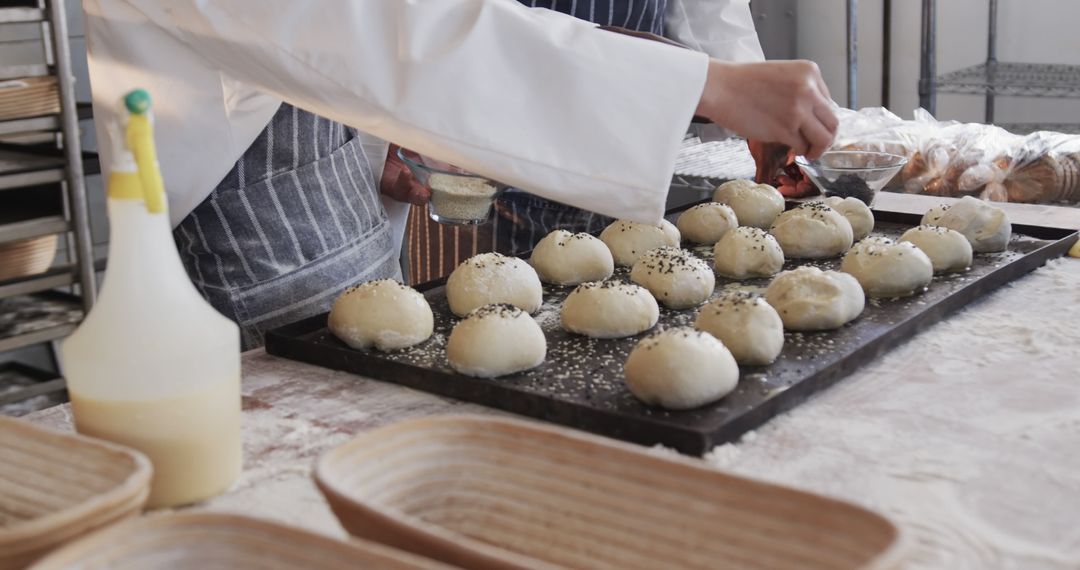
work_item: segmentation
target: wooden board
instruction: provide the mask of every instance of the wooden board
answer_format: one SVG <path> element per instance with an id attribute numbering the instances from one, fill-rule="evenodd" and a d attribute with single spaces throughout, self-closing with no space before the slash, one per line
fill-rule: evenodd
<path id="1" fill-rule="evenodd" d="M 817 333 L 785 333 L 785 348 L 776 363 L 766 367 L 742 367 L 738 389 L 717 403 L 693 410 L 674 412 L 643 405 L 628 392 L 622 380 L 622 364 L 639 337 L 609 340 L 589 339 L 564 332 L 559 325 L 558 309 L 570 288 L 545 286 L 545 305 L 535 314 L 548 339 L 548 358 L 544 365 L 528 372 L 496 379 L 475 379 L 455 373 L 446 363 L 444 345 L 455 320 L 449 312 L 441 280 L 420 287 L 430 300 L 436 320 L 434 337 L 417 347 L 391 354 L 349 349 L 326 330 L 326 315 L 319 315 L 269 332 L 266 351 L 275 355 L 379 379 L 649 446 L 656 443 L 698 455 L 731 440 L 806 400 L 811 394 L 832 384 L 889 349 L 999 287 L 1064 254 L 1077 238 L 1076 231 L 1014 224 L 1014 235 L 1008 253 L 978 254 L 970 272 L 936 278 L 924 294 L 897 300 L 869 300 L 862 316 L 840 330 Z M 919 215 L 878 212 L 874 235 L 894 237 L 919 222 Z M 697 310 L 661 310 L 661 326 L 691 325 Z M 763 288 L 769 280 L 735 282 L 718 277 L 717 292 L 732 288 Z M 810 263 L 823 268 L 837 268 L 839 259 Z M 711 247 L 694 250 L 711 262 Z M 788 261 L 786 269 L 808 263 Z M 616 272 L 616 278 L 627 278 L 626 269 Z"/>

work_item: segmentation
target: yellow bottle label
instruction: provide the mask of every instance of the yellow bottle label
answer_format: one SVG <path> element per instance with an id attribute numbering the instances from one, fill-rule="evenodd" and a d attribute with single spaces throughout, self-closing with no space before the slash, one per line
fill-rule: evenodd
<path id="1" fill-rule="evenodd" d="M 138 174 L 134 172 L 114 172 L 110 173 L 108 181 L 108 190 L 107 194 L 109 198 L 124 200 L 143 200 L 143 196 L 142 185 Z"/>

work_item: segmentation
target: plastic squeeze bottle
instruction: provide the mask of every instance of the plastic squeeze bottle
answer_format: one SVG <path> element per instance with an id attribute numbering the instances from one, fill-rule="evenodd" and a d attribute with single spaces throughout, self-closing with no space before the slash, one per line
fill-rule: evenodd
<path id="1" fill-rule="evenodd" d="M 108 210 L 111 229 L 108 266 L 97 303 L 78 329 L 63 344 L 60 352 L 78 432 L 138 449 L 149 457 L 154 467 L 148 507 L 169 507 L 200 501 L 225 491 L 241 472 L 240 340 L 238 326 L 217 312 L 200 296 L 185 272 L 172 237 L 164 190 L 153 141 L 149 94 L 137 89 L 123 99 L 126 112 L 125 136 L 114 150 L 108 184 Z"/>

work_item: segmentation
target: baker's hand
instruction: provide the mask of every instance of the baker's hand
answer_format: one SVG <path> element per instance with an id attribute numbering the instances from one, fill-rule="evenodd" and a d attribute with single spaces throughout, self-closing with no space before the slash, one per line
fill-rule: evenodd
<path id="1" fill-rule="evenodd" d="M 399 158 L 397 154 L 398 146 L 391 144 L 388 152 L 379 186 L 380 193 L 400 202 L 421 205 L 426 204 L 430 199 L 430 191 L 417 181 L 408 168 Z"/>
<path id="2" fill-rule="evenodd" d="M 812 159 L 819 157 L 832 144 L 839 122 L 832 108 L 831 98 L 816 64 L 809 61 L 774 61 L 751 63 L 736 63 L 710 60 L 706 85 L 697 109 L 698 114 L 749 139 L 780 143 L 789 147 L 798 155 L 804 155 Z"/>

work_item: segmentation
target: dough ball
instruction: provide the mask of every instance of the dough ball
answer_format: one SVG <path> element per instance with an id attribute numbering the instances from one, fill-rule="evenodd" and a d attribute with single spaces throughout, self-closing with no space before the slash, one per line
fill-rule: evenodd
<path id="1" fill-rule="evenodd" d="M 925 213 L 920 222 L 923 225 L 938 225 L 938 222 L 950 206 L 946 204 L 942 204 L 932 208 Z"/>
<path id="2" fill-rule="evenodd" d="M 811 259 L 837 257 L 847 251 L 853 245 L 853 235 L 852 226 L 842 214 L 821 202 L 808 202 L 779 215 L 769 231 L 778 241 L 786 258 L 793 259 Z"/>
<path id="3" fill-rule="evenodd" d="M 730 206 L 734 210 L 740 225 L 768 229 L 785 208 L 785 201 L 783 195 L 772 186 L 765 184 L 758 184 L 749 180 L 733 180 L 720 185 L 714 193 L 713 200 Z"/>
<path id="4" fill-rule="evenodd" d="M 771 364 L 779 356 L 784 343 L 783 322 L 774 308 L 758 295 L 746 292 L 733 292 L 720 297 L 710 302 L 701 309 L 695 322 L 695 328 L 708 333 L 719 339 L 731 353 L 739 365 L 759 366 Z"/>
<path id="5" fill-rule="evenodd" d="M 681 240 L 681 235 L 676 227 L 666 220 L 662 220 L 659 226 L 654 226 L 626 220 L 617 220 L 601 231 L 600 238 L 611 251 L 615 264 L 619 266 L 632 266 L 642 255 L 656 248 L 666 246 L 679 247 Z"/>
<path id="6" fill-rule="evenodd" d="M 896 243 L 885 237 L 873 237 L 859 242 L 845 255 L 841 264 L 841 271 L 852 275 L 858 280 L 867 296 L 874 297 L 897 297 L 908 296 L 921 291 L 932 281 L 933 267 L 930 258 L 911 242 Z"/>
<path id="7" fill-rule="evenodd" d="M 685 326 L 663 330 L 640 341 L 631 352 L 625 364 L 624 373 L 628 387 L 635 396 L 647 404 L 678 410 L 695 408 L 720 399 L 735 389 L 739 375 L 738 366 L 728 349 L 712 335 Z"/>
<path id="8" fill-rule="evenodd" d="M 534 249 L 531 255 L 531 262 L 541 281 L 559 285 L 575 285 L 589 281 L 601 281 L 611 276 L 614 269 L 614 262 L 610 251 L 604 243 L 594 236 L 584 233 L 573 234 L 564 230 L 554 230 L 542 239 Z"/>
<path id="9" fill-rule="evenodd" d="M 869 207 L 862 201 L 853 197 L 844 197 L 832 196 L 823 201 L 846 218 L 852 227 L 854 241 L 862 240 L 872 232 L 875 222 L 873 214 Z"/>
<path id="10" fill-rule="evenodd" d="M 924 224 L 936 225 L 949 228 L 959 232 L 965 236 L 971 244 L 974 251 L 982 253 L 1006 251 L 1011 235 L 1011 225 L 1006 214 L 1002 209 L 974 197 L 966 196 L 948 207 L 936 220 L 928 219 L 935 210 L 933 209 L 924 216 Z"/>
<path id="11" fill-rule="evenodd" d="M 933 266 L 934 273 L 944 273 L 964 271 L 970 268 L 973 258 L 973 248 L 964 235 L 954 230 L 938 226 L 923 225 L 909 229 L 901 236 L 900 241 L 913 243 L 929 257 Z"/>
<path id="12" fill-rule="evenodd" d="M 714 267 L 720 275 L 733 279 L 741 279 L 772 276 L 782 269 L 784 262 L 784 254 L 777 240 L 771 235 L 759 228 L 743 226 L 729 232 L 714 246 Z"/>
<path id="13" fill-rule="evenodd" d="M 634 265 L 630 274 L 631 280 L 649 290 L 659 302 L 672 309 L 680 309 L 698 306 L 708 299 L 715 287 L 715 277 L 708 263 L 686 250 L 673 247 L 664 247 L 653 250 L 641 257 Z"/>
<path id="14" fill-rule="evenodd" d="M 423 342 L 432 335 L 434 322 L 432 311 L 426 298 L 414 289 L 389 279 L 368 282 L 349 288 L 336 299 L 329 314 L 328 327 L 335 336 L 353 349 L 365 349 L 372 346 L 384 352 L 406 348 Z"/>
<path id="15" fill-rule="evenodd" d="M 824 271 L 814 267 L 804 266 L 778 274 L 765 291 L 765 299 L 778 313 L 786 329 L 796 331 L 811 331 L 836 329 L 856 318 L 863 310 L 865 303 L 864 293 L 858 281 L 852 275 L 835 271 Z"/>
<path id="16" fill-rule="evenodd" d="M 493 304 L 481 307 L 469 313 L 467 317 L 456 325 L 450 335 L 447 345 L 447 356 L 451 367 L 462 374 L 486 378 L 501 376 L 531 369 L 541 364 L 546 356 L 546 339 L 540 327 L 531 316 L 515 306 L 507 304 Z"/>
<path id="17" fill-rule="evenodd" d="M 530 314 L 536 311 L 542 304 L 542 286 L 535 270 L 526 262 L 518 258 L 505 256 L 497 253 L 483 253 L 472 257 L 461 263 L 451 274 L 446 284 L 446 293 L 451 311 L 459 317 L 463 317 L 475 309 L 490 304 L 507 303 L 518 307 Z"/>
<path id="18" fill-rule="evenodd" d="M 613 281 L 583 283 L 574 289 L 565 300 L 561 308 L 561 322 L 564 329 L 570 332 L 596 338 L 620 338 L 635 335 L 650 329 L 657 323 L 659 315 L 659 307 L 654 297 L 645 289 L 637 285 Z"/>
<path id="19" fill-rule="evenodd" d="M 697 205 L 688 209 L 681 214 L 677 220 L 677 228 L 685 239 L 694 243 L 711 245 L 719 241 L 728 230 L 738 227 L 738 222 L 735 211 L 726 205 L 715 202 L 710 202 Z"/>

